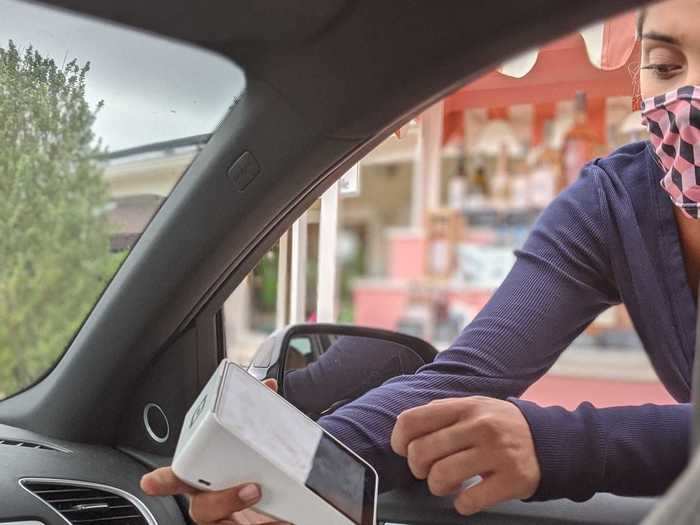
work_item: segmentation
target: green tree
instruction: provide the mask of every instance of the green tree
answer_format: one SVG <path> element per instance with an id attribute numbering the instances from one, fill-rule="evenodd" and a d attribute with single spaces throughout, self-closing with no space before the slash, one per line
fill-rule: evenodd
<path id="1" fill-rule="evenodd" d="M 98 158 L 103 151 L 91 128 L 101 104 L 92 111 L 85 97 L 86 79 L 90 64 L 80 65 L 74 60 L 59 67 L 52 59 L 43 57 L 31 47 L 21 53 L 11 40 L 6 49 L 0 48 L 0 399 L 31 384 L 51 366 L 67 345 L 103 289 L 118 263 L 109 251 L 109 229 L 104 213 L 107 195 Z"/>

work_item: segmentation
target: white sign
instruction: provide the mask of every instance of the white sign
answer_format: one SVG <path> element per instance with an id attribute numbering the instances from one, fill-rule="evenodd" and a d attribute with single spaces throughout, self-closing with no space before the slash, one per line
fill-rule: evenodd
<path id="1" fill-rule="evenodd" d="M 340 195 L 343 197 L 356 197 L 360 195 L 360 174 L 359 163 L 357 163 L 347 172 L 340 178 Z"/>
<path id="2" fill-rule="evenodd" d="M 514 264 L 515 258 L 512 247 L 489 246 L 466 244 L 460 244 L 458 248 L 458 269 L 461 279 L 476 287 L 487 288 L 496 288 L 500 285 Z"/>

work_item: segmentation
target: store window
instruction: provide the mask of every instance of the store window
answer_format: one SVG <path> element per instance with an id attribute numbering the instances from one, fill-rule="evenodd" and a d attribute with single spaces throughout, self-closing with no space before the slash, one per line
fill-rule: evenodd
<path id="1" fill-rule="evenodd" d="M 425 339 L 441 350 L 447 348 L 489 300 L 514 263 L 514 251 L 522 245 L 542 210 L 577 177 L 585 162 L 645 136 L 640 115 L 633 107 L 636 59 L 633 13 L 584 29 L 504 64 L 435 104 L 384 141 L 332 189 L 338 196 L 316 204 L 304 217 L 305 294 L 293 320 L 271 299 L 289 301 L 289 294 L 279 294 L 279 247 L 263 260 L 244 285 L 250 312 L 245 322 L 254 341 L 262 340 L 275 327 L 291 321 L 315 322 L 331 312 L 332 320 L 408 333 Z M 525 396 L 542 404 L 558 404 L 571 408 L 586 399 L 599 406 L 672 402 L 650 364 L 623 305 L 604 311 L 566 350 L 549 373 L 529 389 Z M 337 216 L 330 244 L 324 241 L 324 206 L 330 202 Z M 242 363 L 251 358 L 255 344 L 244 349 L 239 339 L 229 345 L 230 354 Z M 334 276 L 332 296 L 321 301 L 329 286 L 317 284 L 331 268 Z M 227 304 L 226 311 L 243 311 Z M 605 39 L 617 38 L 614 47 Z M 603 49 L 617 50 L 606 56 Z"/>

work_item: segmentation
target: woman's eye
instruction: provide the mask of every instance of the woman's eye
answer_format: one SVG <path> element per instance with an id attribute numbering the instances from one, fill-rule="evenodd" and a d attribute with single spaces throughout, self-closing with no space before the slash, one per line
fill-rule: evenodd
<path id="1" fill-rule="evenodd" d="M 646 70 L 651 70 L 656 77 L 662 79 L 669 79 L 682 69 L 682 65 L 672 64 L 649 64 L 640 68 Z"/>

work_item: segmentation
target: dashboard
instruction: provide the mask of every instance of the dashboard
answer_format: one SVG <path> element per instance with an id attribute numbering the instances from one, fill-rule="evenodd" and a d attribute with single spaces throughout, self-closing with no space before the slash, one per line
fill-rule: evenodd
<path id="1" fill-rule="evenodd" d="M 130 450 L 56 440 L 17 428 L 0 424 L 0 525 L 65 525 L 73 522 L 128 525 L 185 525 L 184 516 L 174 497 L 147 497 L 140 489 L 139 480 L 150 468 L 168 464 L 170 459 Z M 652 508 L 656 500 L 645 498 L 623 498 L 601 493 L 586 503 L 560 501 L 537 503 L 507 502 L 470 519 L 470 523 L 497 524 L 509 523 L 528 524 L 580 522 L 614 524 L 639 523 Z M 464 518 L 455 514 L 450 498 L 435 498 L 430 496 L 423 485 L 416 486 L 383 494 L 380 499 L 383 521 L 397 523 L 413 522 L 451 524 L 464 523 Z M 125 515 L 104 515 L 118 507 Z"/>
<path id="2" fill-rule="evenodd" d="M 125 525 L 185 525 L 183 515 L 175 499 L 167 497 L 148 497 L 139 488 L 140 477 L 149 470 L 134 454 L 104 446 L 74 443 L 47 438 L 24 430 L 0 424 L 0 525 L 61 525 L 77 522 L 119 523 Z"/>

